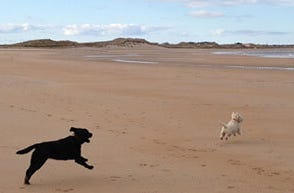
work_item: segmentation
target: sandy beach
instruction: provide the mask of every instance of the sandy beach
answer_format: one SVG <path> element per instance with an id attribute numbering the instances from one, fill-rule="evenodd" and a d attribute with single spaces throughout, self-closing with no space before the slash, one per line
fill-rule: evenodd
<path id="1" fill-rule="evenodd" d="M 252 192 L 267 193 L 294 193 L 294 71 L 286 68 L 294 68 L 294 59 L 266 58 L 247 56 L 212 54 L 213 50 L 182 49 L 172 49 L 144 46 L 146 47 L 120 48 L 15 49 L 0 49 L 0 151 L 0 193 L 33 192 L 50 193 L 54 192 L 113 193 L 246 193 Z M 48 160 L 44 166 L 32 177 L 30 186 L 23 185 L 24 174 L 29 164 L 30 154 L 16 156 L 15 151 L 38 142 L 59 139 L 70 135 L 69 129 L 71 126 L 88 128 L 94 135 L 90 144 L 83 144 L 82 153 L 95 168 L 88 170 L 71 161 Z M 233 111 L 241 113 L 244 117 L 241 136 L 232 137 L 227 141 L 219 140 L 220 122 L 228 122 Z M 275 69 L 259 67 L 280 67 Z"/>

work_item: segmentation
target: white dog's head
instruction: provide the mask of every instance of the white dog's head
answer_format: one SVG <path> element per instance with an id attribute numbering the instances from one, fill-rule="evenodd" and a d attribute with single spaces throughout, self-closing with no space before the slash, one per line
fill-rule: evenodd
<path id="1" fill-rule="evenodd" d="M 231 116 L 232 120 L 234 120 L 240 123 L 243 121 L 243 117 L 241 116 L 242 115 L 237 112 L 233 112 Z"/>

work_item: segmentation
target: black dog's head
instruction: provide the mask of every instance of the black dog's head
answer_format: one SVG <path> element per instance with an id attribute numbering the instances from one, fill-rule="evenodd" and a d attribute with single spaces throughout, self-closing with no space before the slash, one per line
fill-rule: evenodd
<path id="1" fill-rule="evenodd" d="M 89 138 L 91 138 L 93 134 L 88 131 L 87 129 L 83 128 L 79 128 L 71 127 L 70 130 L 72 132 L 74 132 L 74 135 L 79 138 L 82 142 L 86 142 L 88 143 L 90 142 Z"/>

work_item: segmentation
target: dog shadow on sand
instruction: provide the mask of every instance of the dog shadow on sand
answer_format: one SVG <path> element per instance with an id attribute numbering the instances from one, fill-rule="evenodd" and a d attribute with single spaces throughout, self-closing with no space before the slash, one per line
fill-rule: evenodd
<path id="1" fill-rule="evenodd" d="M 23 189 L 27 189 L 38 192 L 66 192 L 73 192 L 78 191 L 84 189 L 88 187 L 95 187 L 100 185 L 96 183 L 101 181 L 102 183 L 103 179 L 97 179 L 97 177 L 83 175 L 81 176 L 70 176 L 62 179 L 58 178 L 43 179 L 35 180 L 35 183 L 31 186 L 23 185 L 18 188 Z"/>
<path id="2" fill-rule="evenodd" d="M 266 142 L 265 141 L 264 139 L 256 139 L 248 138 L 244 138 L 238 137 L 240 138 L 234 138 L 224 141 L 220 141 L 216 143 L 217 145 L 222 147 L 225 146 L 236 146 L 236 148 L 242 146 L 246 146 L 248 147 L 262 145 Z"/>

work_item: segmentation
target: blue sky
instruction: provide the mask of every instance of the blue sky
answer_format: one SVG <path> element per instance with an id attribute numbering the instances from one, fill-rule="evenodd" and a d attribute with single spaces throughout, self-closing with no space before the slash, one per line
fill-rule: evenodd
<path id="1" fill-rule="evenodd" d="M 237 42 L 248 43 L 277 44 L 294 44 L 294 0 L 110 0 L 104 1 L 84 0 L 0 0 L 1 5 L 0 10 L 0 44 L 12 43 L 35 39 L 49 38 L 56 40 L 69 40 L 82 42 L 110 40 L 115 38 L 122 37 L 144 38 L 149 41 L 162 43 L 164 42 L 177 43 L 183 41 L 191 41 L 195 42 L 208 41 L 214 41 L 218 43 L 233 43 Z"/>

